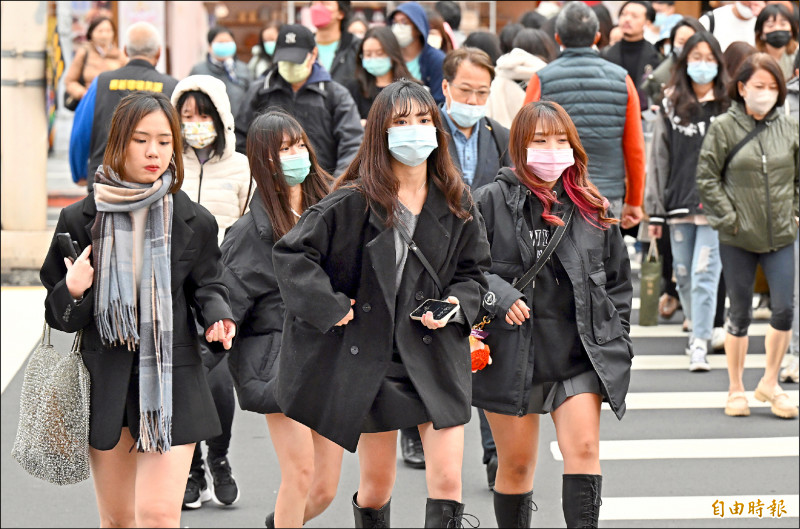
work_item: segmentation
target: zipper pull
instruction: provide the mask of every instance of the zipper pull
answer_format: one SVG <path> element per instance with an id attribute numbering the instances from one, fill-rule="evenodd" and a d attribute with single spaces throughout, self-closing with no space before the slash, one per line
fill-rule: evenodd
<path id="1" fill-rule="evenodd" d="M 762 154 L 762 170 L 766 175 L 767 169 L 767 163 L 766 154 Z"/>

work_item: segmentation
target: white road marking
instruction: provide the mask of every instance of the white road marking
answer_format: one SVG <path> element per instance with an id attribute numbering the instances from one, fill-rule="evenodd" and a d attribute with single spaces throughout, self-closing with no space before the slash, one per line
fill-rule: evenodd
<path id="1" fill-rule="evenodd" d="M 632 360 L 632 370 L 668 370 L 672 369 L 683 370 L 687 370 L 691 359 L 681 351 L 673 355 L 643 355 L 635 356 Z M 764 368 L 766 364 L 766 354 L 748 354 L 745 358 L 745 368 Z M 727 362 L 725 354 L 707 354 L 707 360 L 712 369 L 727 369 Z"/>
<path id="2" fill-rule="evenodd" d="M 720 522 L 728 524 L 739 518 L 758 518 L 757 509 L 753 513 L 749 513 L 750 501 L 757 505 L 758 500 L 763 503 L 761 519 L 778 520 L 777 508 L 782 500 L 786 514 L 781 514 L 780 518 L 797 518 L 800 510 L 800 496 L 764 493 L 763 495 L 719 496 L 675 496 L 653 497 L 602 497 L 599 520 L 665 520 L 688 519 L 705 519 L 718 518 Z M 723 502 L 716 507 L 724 507 L 724 518 L 714 513 L 714 505 L 716 501 Z M 742 514 L 732 514 L 731 509 L 737 509 L 737 502 L 742 505 Z M 776 511 L 773 517 L 769 508 L 774 499 Z"/>
<path id="3" fill-rule="evenodd" d="M 722 415 L 727 397 L 727 391 L 710 391 L 708 392 L 629 392 L 626 397 L 627 410 L 679 409 L 689 409 L 718 408 Z M 770 403 L 763 403 L 755 399 L 752 391 L 746 392 L 750 408 L 758 408 L 769 407 Z M 799 390 L 788 390 L 787 393 L 791 401 L 797 406 Z M 610 410 L 608 403 L 602 403 L 603 410 Z"/>
<path id="4" fill-rule="evenodd" d="M 768 437 L 766 438 L 728 438 L 706 439 L 661 439 L 600 441 L 600 460 L 640 460 L 685 459 L 738 458 L 769 457 L 798 457 L 800 453 L 800 437 Z M 556 440 L 550 443 L 550 451 L 555 460 L 562 462 L 563 458 Z"/>
<path id="5" fill-rule="evenodd" d="M 630 337 L 635 338 L 668 338 L 683 337 L 688 340 L 689 333 L 683 331 L 681 324 L 668 324 L 664 325 L 649 326 L 631 325 Z M 768 323 L 752 323 L 749 328 L 749 337 L 761 336 L 765 336 L 768 325 Z"/>

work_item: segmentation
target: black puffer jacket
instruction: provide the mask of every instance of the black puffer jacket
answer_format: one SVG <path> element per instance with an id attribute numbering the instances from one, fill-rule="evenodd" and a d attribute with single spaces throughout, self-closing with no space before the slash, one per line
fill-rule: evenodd
<path id="1" fill-rule="evenodd" d="M 230 351 L 229 366 L 235 385 L 240 408 L 259 413 L 275 413 L 280 411 L 273 396 L 274 376 L 280 345 L 285 309 L 275 276 L 272 259 L 273 239 L 273 229 L 259 192 L 255 192 L 249 211 L 229 228 L 221 247 L 225 267 L 223 280 L 230 293 L 231 308 L 239 325 L 237 337 Z"/>
<path id="2" fill-rule="evenodd" d="M 521 326 L 506 324 L 504 315 L 517 299 L 524 297 L 530 302 L 535 294 L 533 285 L 520 292 L 510 285 L 534 265 L 534 256 L 523 212 L 527 200 L 538 200 L 517 178 L 512 169 L 504 168 L 499 173 L 495 181 L 475 191 L 474 198 L 484 218 L 492 256 L 492 265 L 487 277 L 490 292 L 484 299 L 484 307 L 496 313 L 496 317 L 486 329 L 490 333 L 486 341 L 492 352 L 494 363 L 473 375 L 473 405 L 497 413 L 520 416 L 526 414 L 535 366 L 535 355 L 547 353 L 533 351 L 530 320 Z M 574 293 L 577 329 L 581 341 L 602 384 L 603 395 L 619 419 L 625 414 L 625 398 L 628 390 L 633 350 L 629 335 L 632 292 L 630 265 L 626 249 L 618 226 L 614 225 L 603 231 L 585 221 L 576 207 L 571 224 L 554 253 L 571 280 Z M 552 332 L 557 334 L 575 331 L 553 328 Z M 562 202 L 570 199 L 565 192 L 557 198 Z"/>

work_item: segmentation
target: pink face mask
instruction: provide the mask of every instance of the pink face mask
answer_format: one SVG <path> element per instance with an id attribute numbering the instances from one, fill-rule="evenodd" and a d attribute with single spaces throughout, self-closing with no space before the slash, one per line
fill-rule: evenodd
<path id="1" fill-rule="evenodd" d="M 566 169 L 574 165 L 574 158 L 572 148 L 562 149 L 537 149 L 527 148 L 527 166 L 537 177 L 546 182 L 552 182 L 558 179 Z"/>

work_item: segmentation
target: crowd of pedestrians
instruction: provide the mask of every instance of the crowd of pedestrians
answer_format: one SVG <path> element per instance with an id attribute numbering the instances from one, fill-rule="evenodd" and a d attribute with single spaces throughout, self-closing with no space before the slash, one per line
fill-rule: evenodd
<path id="1" fill-rule="evenodd" d="M 668 318 L 682 306 L 690 372 L 709 371 L 708 354 L 719 344 L 725 349 L 730 380 L 725 415 L 750 415 L 743 375 L 757 270 L 764 270 L 769 314 L 764 375 L 754 393 L 776 416 L 790 420 L 799 414 L 778 382 L 798 382 L 797 275 L 800 142 L 798 138 L 798 7 L 796 2 L 731 1 L 697 19 L 676 13 L 674 2 L 625 1 L 616 28 L 602 3 L 566 2 L 557 13 L 533 10 L 500 32 L 462 34 L 457 2 L 399 3 L 384 25 L 372 27 L 344 1 L 313 1 L 309 11 L 315 32 L 301 24 L 267 23 L 248 63 L 239 60 L 233 32 L 219 25 L 208 30 L 206 56 L 180 81 L 155 69 L 163 47 L 155 27 L 141 21 L 128 28 L 120 51 L 111 19 L 95 19 L 67 74 L 67 95 L 76 106 L 69 157 L 74 182 L 89 186 L 89 196 L 62 211 L 55 232 L 68 232 L 83 250 L 73 263 L 53 243 L 42 268 L 48 324 L 66 332 L 85 329 L 82 356 L 92 377 L 90 454 L 101 526 L 179 526 L 181 509 L 197 509 L 209 500 L 231 506 L 242 496 L 227 457 L 236 407 L 264 415 L 280 465 L 281 483 L 275 506 L 265 506 L 266 527 L 299 527 L 324 511 L 336 495 L 344 450 L 359 452 L 360 482 L 351 499 L 356 527 L 389 527 L 399 437 L 403 462 L 426 471 L 427 499 L 423 508 L 425 527 L 459 526 L 468 519 L 460 495 L 465 425 L 477 407 L 486 472 L 498 527 L 531 527 L 540 415 L 551 414 L 564 463 L 562 505 L 567 527 L 597 527 L 601 503 L 600 412 L 604 400 L 621 420 L 631 374 L 632 278 L 624 234 L 651 241 L 666 255 L 661 313 Z M 492 364 L 478 370 L 469 354 L 483 343 L 492 353 Z M 433 299 L 447 315 L 416 309 Z"/>

